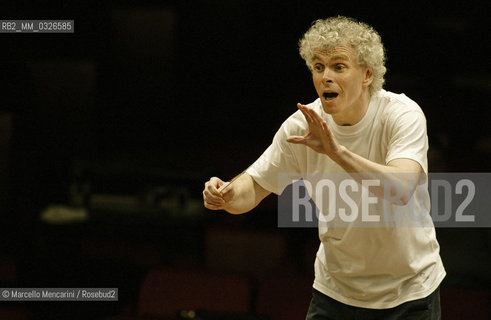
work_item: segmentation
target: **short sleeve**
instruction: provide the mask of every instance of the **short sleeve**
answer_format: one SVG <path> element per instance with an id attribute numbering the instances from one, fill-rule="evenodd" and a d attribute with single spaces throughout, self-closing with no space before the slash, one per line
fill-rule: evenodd
<path id="1" fill-rule="evenodd" d="M 255 181 L 265 189 L 276 194 L 281 194 L 286 187 L 293 182 L 301 178 L 299 166 L 291 145 L 285 140 L 289 135 L 287 128 L 287 124 L 283 122 L 283 124 L 275 135 L 271 145 L 264 152 L 246 171 Z"/>
<path id="2" fill-rule="evenodd" d="M 428 141 L 426 125 L 426 120 L 422 111 L 416 110 L 411 110 L 400 115 L 392 121 L 390 129 L 388 145 L 388 151 L 385 159 L 386 164 L 395 159 L 405 158 L 417 161 L 421 166 L 426 174 L 428 173 L 427 155 L 428 145 Z"/>

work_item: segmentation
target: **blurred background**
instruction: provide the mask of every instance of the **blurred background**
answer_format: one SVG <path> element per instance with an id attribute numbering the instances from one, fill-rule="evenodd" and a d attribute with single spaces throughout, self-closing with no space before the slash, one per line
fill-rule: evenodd
<path id="1" fill-rule="evenodd" d="M 204 210 L 201 195 L 204 182 L 214 175 L 228 180 L 249 166 L 267 148 L 280 124 L 296 109 L 296 102 L 309 103 L 316 98 L 309 71 L 298 54 L 297 42 L 313 20 L 339 14 L 353 17 L 372 25 L 382 36 L 388 55 L 385 89 L 407 95 L 420 104 L 427 117 L 430 142 L 429 160 L 431 172 L 489 172 L 491 168 L 491 91 L 489 3 L 476 1 L 459 2 L 442 6 L 433 3 L 363 2 L 219 0 L 149 1 L 14 1 L 0 4 L 0 19 L 63 19 L 76 21 L 74 34 L 0 34 L 0 286 L 5 287 L 119 287 L 119 302 L 0 303 L 0 319 L 175 319 L 180 310 L 205 310 L 194 317 L 204 319 L 303 319 L 310 301 L 314 257 L 318 244 L 317 229 L 277 229 L 277 197 L 271 196 L 248 215 L 236 216 Z M 461 229 L 437 229 L 443 259 L 448 275 L 442 286 L 443 319 L 490 319 L 491 232 L 488 228 Z M 192 313 L 181 313 L 180 318 L 193 318 Z"/>

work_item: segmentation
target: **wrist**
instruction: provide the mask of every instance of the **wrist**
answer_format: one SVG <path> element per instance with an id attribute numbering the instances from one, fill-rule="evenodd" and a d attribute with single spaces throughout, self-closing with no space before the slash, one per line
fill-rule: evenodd
<path id="1" fill-rule="evenodd" d="M 346 155 L 348 151 L 347 148 L 342 145 L 339 145 L 337 149 L 329 154 L 327 154 L 332 160 L 339 164 L 343 161 L 342 160 Z"/>

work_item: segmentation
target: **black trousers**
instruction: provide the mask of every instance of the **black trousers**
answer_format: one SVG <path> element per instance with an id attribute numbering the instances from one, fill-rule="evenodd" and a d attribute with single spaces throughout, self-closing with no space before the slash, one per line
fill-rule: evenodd
<path id="1" fill-rule="evenodd" d="M 331 298 L 314 289 L 313 290 L 313 297 L 307 315 L 306 320 L 397 320 L 401 319 L 408 320 L 441 320 L 440 300 L 439 287 L 431 294 L 424 298 L 404 303 L 396 307 L 388 309 L 372 309 L 362 308 L 346 305 Z"/>

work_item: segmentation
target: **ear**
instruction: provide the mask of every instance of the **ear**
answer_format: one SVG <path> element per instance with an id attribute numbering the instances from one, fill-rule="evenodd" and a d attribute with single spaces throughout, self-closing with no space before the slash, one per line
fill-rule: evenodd
<path id="1" fill-rule="evenodd" d="M 373 81 L 373 69 L 368 67 L 366 67 L 364 71 L 365 72 L 364 75 L 363 86 L 366 87 L 370 86 L 370 85 Z"/>

